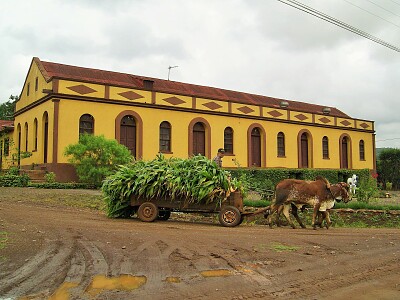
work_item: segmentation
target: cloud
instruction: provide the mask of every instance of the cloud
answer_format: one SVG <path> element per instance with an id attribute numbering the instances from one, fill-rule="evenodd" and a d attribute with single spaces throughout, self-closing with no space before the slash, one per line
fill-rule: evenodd
<path id="1" fill-rule="evenodd" d="M 37 55 L 42 60 L 166 79 L 168 75 L 168 66 L 180 66 L 171 70 L 171 80 L 216 87 L 336 107 L 355 118 L 376 121 L 377 140 L 396 135 L 399 105 L 400 85 L 400 68 L 399 53 L 277 1 L 253 0 L 190 1 L 178 0 L 165 1 L 155 0 L 144 1 L 118 0 L 113 1 L 99 0 L 45 0 L 29 1 L 15 0 L 0 2 L 0 34 L 2 67 L 0 73 L 0 102 L 7 101 L 10 94 L 19 94 L 32 58 Z M 389 22 L 399 24 L 400 18 L 368 2 L 352 2 L 386 20 L 379 18 L 344 1 L 300 0 L 305 4 L 395 45 L 400 46 L 399 28 Z M 399 7 L 390 1 L 383 1 L 380 5 L 399 15 Z M 391 145 L 400 145 L 397 140 L 390 140 Z M 18 12 L 18 20 L 15 14 L 9 12 Z"/>

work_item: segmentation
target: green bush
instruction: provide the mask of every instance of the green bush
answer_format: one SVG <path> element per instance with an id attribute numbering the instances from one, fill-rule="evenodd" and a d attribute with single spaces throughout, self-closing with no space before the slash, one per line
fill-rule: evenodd
<path id="1" fill-rule="evenodd" d="M 47 173 L 46 173 L 44 177 L 46 182 L 49 183 L 54 183 L 56 178 L 56 174 L 53 172 L 49 172 Z"/>
<path id="2" fill-rule="evenodd" d="M 29 180 L 30 180 L 29 176 L 25 174 L 21 175 L 6 174 L 2 176 L 0 176 L 0 186 L 5 187 L 24 187 L 28 186 Z"/>
<path id="3" fill-rule="evenodd" d="M 19 175 L 19 168 L 15 167 L 11 167 L 6 173 L 8 175 L 20 176 Z"/>
<path id="4" fill-rule="evenodd" d="M 358 201 L 368 203 L 371 198 L 378 197 L 379 195 L 379 188 L 378 190 L 376 179 L 375 179 L 371 176 L 370 176 L 360 181 L 359 187 L 356 190 L 356 197 Z"/>
<path id="5" fill-rule="evenodd" d="M 74 165 L 76 169 L 78 177 L 82 182 L 99 186 L 105 178 L 115 172 L 118 165 L 126 164 L 132 161 L 132 156 L 129 150 L 124 146 L 120 144 L 115 140 L 106 139 L 103 135 L 97 136 L 87 134 L 80 135 L 79 143 L 67 146 L 63 154 L 69 157 L 68 161 Z"/>
<path id="6" fill-rule="evenodd" d="M 314 180 L 318 176 L 322 176 L 328 179 L 328 181 L 332 183 L 343 182 L 347 182 L 348 178 L 355 174 L 359 177 L 359 181 L 362 182 L 371 178 L 370 172 L 368 169 L 356 170 L 330 169 L 329 170 L 323 169 L 291 169 L 275 168 L 265 169 L 243 168 L 238 168 L 230 170 L 232 177 L 236 178 L 241 181 L 244 181 L 245 188 L 249 191 L 259 191 L 274 190 L 277 183 L 285 179 L 291 178 L 305 180 Z"/>

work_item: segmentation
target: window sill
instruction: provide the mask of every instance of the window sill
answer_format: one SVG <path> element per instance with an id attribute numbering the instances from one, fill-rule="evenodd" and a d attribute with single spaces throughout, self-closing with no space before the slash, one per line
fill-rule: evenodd
<path id="1" fill-rule="evenodd" d="M 284 156 L 282 156 L 278 155 L 277 158 L 286 158 L 285 154 Z"/>
<path id="2" fill-rule="evenodd" d="M 159 153 L 166 154 L 172 154 L 174 153 L 170 151 L 166 151 L 162 150 L 163 151 L 159 151 Z"/>

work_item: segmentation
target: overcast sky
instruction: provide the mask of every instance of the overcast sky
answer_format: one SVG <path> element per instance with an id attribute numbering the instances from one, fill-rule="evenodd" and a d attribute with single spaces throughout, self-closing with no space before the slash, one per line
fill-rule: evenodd
<path id="1" fill-rule="evenodd" d="M 46 61 L 167 79 L 169 66 L 179 66 L 171 70 L 170 76 L 171 80 L 336 107 L 354 118 L 375 121 L 377 147 L 400 147 L 400 53 L 275 0 L 152 0 L 148 1 L 122 0 L 60 0 L 10 1 L 0 0 L 0 102 L 8 101 L 10 94 L 19 95 L 32 59 L 36 56 Z M 304 4 L 400 48 L 400 0 L 299 0 Z"/>

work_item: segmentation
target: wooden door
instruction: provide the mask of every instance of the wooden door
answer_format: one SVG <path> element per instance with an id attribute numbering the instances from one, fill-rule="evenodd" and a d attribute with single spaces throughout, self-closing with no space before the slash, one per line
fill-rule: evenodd
<path id="1" fill-rule="evenodd" d="M 126 116 L 121 120 L 120 131 L 120 143 L 128 148 L 133 156 L 136 158 L 136 124 L 135 119 L 131 116 Z"/>
<path id="2" fill-rule="evenodd" d="M 200 154 L 204 156 L 205 156 L 205 129 L 204 125 L 200 122 L 199 122 L 194 125 L 193 130 L 193 153 L 191 154 L 196 155 Z"/>
<path id="3" fill-rule="evenodd" d="M 342 149 L 341 154 L 342 152 L 342 159 L 341 157 L 342 164 L 341 168 L 343 168 L 347 169 L 349 167 L 348 162 L 348 142 L 347 137 L 345 137 L 342 139 L 342 143 L 341 145 Z"/>
<path id="4" fill-rule="evenodd" d="M 301 136 L 301 165 L 300 163 L 301 168 L 308 168 L 309 166 L 308 140 L 308 137 L 306 133 L 303 133 Z"/>
<path id="5" fill-rule="evenodd" d="M 257 167 L 261 167 L 261 136 L 260 129 L 258 128 L 254 128 L 251 133 L 251 150 L 250 148 L 251 154 L 251 166 Z"/>

